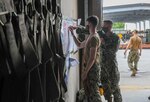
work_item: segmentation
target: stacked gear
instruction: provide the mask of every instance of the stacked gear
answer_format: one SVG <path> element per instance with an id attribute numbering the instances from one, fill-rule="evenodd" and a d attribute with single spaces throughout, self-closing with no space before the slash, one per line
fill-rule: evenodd
<path id="1" fill-rule="evenodd" d="M 64 102 L 63 95 L 67 90 L 67 88 L 64 79 L 64 64 L 65 58 L 63 54 L 62 44 L 60 36 L 60 31 L 61 27 L 62 17 L 60 6 L 60 1 L 54 0 L 0 0 L 0 102 Z"/>

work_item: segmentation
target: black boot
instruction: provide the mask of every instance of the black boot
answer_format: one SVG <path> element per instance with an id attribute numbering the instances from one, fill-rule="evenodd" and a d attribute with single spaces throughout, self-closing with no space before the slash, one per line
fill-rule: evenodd
<path id="1" fill-rule="evenodd" d="M 150 96 L 148 98 L 150 101 Z"/>

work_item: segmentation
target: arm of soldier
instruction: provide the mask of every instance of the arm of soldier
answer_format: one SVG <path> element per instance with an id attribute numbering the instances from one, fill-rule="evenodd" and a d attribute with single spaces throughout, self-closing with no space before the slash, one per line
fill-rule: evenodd
<path id="1" fill-rule="evenodd" d="M 121 39 L 118 37 L 116 48 L 116 53 L 118 51 L 120 47 Z"/>
<path id="2" fill-rule="evenodd" d="M 127 51 L 129 48 L 131 43 L 131 39 L 130 39 L 128 44 L 125 50 L 124 55 L 126 55 Z"/>
<path id="3" fill-rule="evenodd" d="M 74 41 L 78 48 L 84 48 L 85 46 L 85 42 L 87 41 L 80 42 L 75 35 L 73 31 L 73 30 L 77 29 L 72 26 L 71 25 L 68 29 L 70 30 L 73 37 Z"/>
<path id="4" fill-rule="evenodd" d="M 82 77 L 84 81 L 87 77 L 88 73 L 92 67 L 95 61 L 96 57 L 97 46 L 96 48 L 92 47 L 91 49 L 90 47 L 90 56 L 85 69 L 87 70 L 83 73 L 83 77 Z"/>
<path id="5" fill-rule="evenodd" d="M 140 51 L 139 55 L 141 56 L 142 52 L 142 40 L 140 45 L 139 49 L 140 47 Z"/>
<path id="6" fill-rule="evenodd" d="M 101 30 L 97 32 L 99 34 L 101 43 L 102 44 L 104 45 L 105 43 L 104 37 L 103 36 L 105 35 L 103 31 Z"/>
<path id="7" fill-rule="evenodd" d="M 112 49 L 112 50 L 115 54 L 118 50 L 120 46 L 120 38 L 116 35 L 114 35 L 114 38 L 113 36 L 111 40 L 113 41 L 109 42 L 108 42 L 104 45 L 106 46 L 111 49 Z M 101 41 L 101 43 L 102 43 L 102 42 Z"/>
<path id="8" fill-rule="evenodd" d="M 101 42 L 101 44 L 105 45 L 103 44 L 105 44 L 104 38 L 100 38 Z"/>
<path id="9" fill-rule="evenodd" d="M 86 79 L 89 72 L 95 62 L 96 58 L 96 54 L 98 46 L 96 39 L 95 38 L 91 40 L 91 45 L 89 58 L 87 62 L 86 69 L 85 67 L 86 71 L 83 73 L 83 77 L 82 77 L 84 81 Z"/>

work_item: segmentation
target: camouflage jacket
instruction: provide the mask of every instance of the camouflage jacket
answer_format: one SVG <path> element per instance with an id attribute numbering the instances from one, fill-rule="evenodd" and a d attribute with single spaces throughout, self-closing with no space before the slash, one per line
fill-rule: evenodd
<path id="1" fill-rule="evenodd" d="M 120 41 L 119 37 L 114 33 L 112 35 L 108 36 L 106 36 L 104 31 L 100 30 L 102 31 L 98 31 L 98 33 L 101 39 L 102 37 L 104 39 L 104 43 L 101 43 L 100 50 L 100 52 L 101 58 L 106 57 L 107 57 L 109 58 L 105 60 L 108 60 L 110 57 L 115 58 L 116 56 L 116 52 L 117 52 L 119 47 Z"/>
<path id="2" fill-rule="evenodd" d="M 101 43 L 100 48 L 100 58 L 101 74 L 101 79 L 107 80 L 109 77 L 109 81 L 110 80 L 112 81 L 113 79 L 113 83 L 118 83 L 119 77 L 118 65 L 117 61 L 116 54 L 117 53 L 120 42 L 119 38 L 114 32 L 112 35 L 108 36 L 107 37 L 103 31 L 99 31 L 98 33 L 101 39 L 102 38 L 104 39 L 104 43 Z M 106 77 L 107 79 L 105 79 Z"/>

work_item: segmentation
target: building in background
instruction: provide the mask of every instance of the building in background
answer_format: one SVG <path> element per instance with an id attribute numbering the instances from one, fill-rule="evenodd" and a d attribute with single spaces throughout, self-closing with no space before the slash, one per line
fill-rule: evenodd
<path id="1" fill-rule="evenodd" d="M 116 8 L 121 11 L 121 10 L 126 11 L 126 15 L 130 18 L 132 17 L 136 20 L 137 19 L 133 17 L 133 15 L 141 16 L 139 15 L 140 13 L 142 17 L 143 18 L 150 15 L 147 15 L 150 13 L 146 12 L 150 10 L 149 8 L 150 0 L 123 0 L 125 1 L 119 0 L 113 0 L 113 4 L 112 2 L 109 1 L 111 0 L 104 0 L 104 8 L 114 7 L 112 8 L 118 7 L 122 7 L 120 8 Z M 125 25 L 125 30 L 135 30 L 133 29 L 143 30 L 150 29 L 150 17 L 147 18 L 144 19 L 139 19 L 137 23 L 137 20 L 136 22 L 132 21 L 133 22 L 127 22 L 126 20 Z M 130 15 L 131 13 L 129 14 L 129 16 L 127 12 L 131 10 L 134 9 L 135 13 L 131 12 L 134 14 L 132 15 Z M 129 8 L 128 5 L 131 5 Z M 140 12 L 141 9 L 141 13 Z"/>

